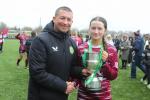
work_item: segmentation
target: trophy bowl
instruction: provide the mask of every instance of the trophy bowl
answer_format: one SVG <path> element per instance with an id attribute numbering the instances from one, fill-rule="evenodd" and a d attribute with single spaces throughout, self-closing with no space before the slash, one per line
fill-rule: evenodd
<path id="1" fill-rule="evenodd" d="M 87 68 L 93 72 L 96 68 L 99 61 L 97 60 L 99 60 L 98 56 L 99 58 L 99 53 L 95 52 L 88 52 L 87 55 L 86 64 L 87 62 Z"/>

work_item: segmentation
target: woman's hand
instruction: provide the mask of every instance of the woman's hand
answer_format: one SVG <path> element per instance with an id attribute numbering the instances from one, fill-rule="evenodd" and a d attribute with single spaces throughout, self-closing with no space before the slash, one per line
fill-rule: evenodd
<path id="1" fill-rule="evenodd" d="M 105 51 L 103 51 L 102 56 L 102 60 L 105 62 L 108 57 L 108 53 Z"/>
<path id="2" fill-rule="evenodd" d="M 82 70 L 82 75 L 86 76 L 90 76 L 92 73 L 89 69 L 85 68 Z"/>

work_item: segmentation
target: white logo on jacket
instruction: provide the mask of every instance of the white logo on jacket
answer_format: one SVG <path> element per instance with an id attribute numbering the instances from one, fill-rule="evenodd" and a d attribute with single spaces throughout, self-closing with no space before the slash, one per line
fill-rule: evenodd
<path id="1" fill-rule="evenodd" d="M 54 52 L 58 51 L 58 47 L 56 46 L 57 47 L 52 47 L 53 51 L 56 51 Z"/>

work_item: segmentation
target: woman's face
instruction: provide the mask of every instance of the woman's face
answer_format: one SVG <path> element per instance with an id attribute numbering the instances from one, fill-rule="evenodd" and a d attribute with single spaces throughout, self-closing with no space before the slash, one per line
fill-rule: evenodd
<path id="1" fill-rule="evenodd" d="M 123 40 L 127 40 L 127 37 L 125 36 L 123 36 Z"/>
<path id="2" fill-rule="evenodd" d="M 96 21 L 92 21 L 89 29 L 90 34 L 93 40 L 94 39 L 101 39 L 105 33 L 106 31 L 105 26 L 104 28 L 104 23 L 103 23 L 99 21 L 95 20 Z"/>

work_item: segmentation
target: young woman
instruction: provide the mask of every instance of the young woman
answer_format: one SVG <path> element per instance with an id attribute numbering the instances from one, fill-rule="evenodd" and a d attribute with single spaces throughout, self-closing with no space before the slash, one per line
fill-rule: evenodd
<path id="1" fill-rule="evenodd" d="M 18 67 L 20 62 L 24 57 L 25 61 L 25 68 L 26 68 L 28 61 L 27 62 L 26 48 L 25 44 L 27 39 L 28 39 L 28 37 L 24 32 L 22 33 L 20 35 L 20 33 L 15 36 L 17 40 L 18 39 L 20 41 L 19 52 L 19 56 L 16 63 L 17 65 Z"/>
<path id="2" fill-rule="evenodd" d="M 89 64 L 84 64 L 84 61 L 86 57 L 86 62 L 87 60 L 89 58 L 84 56 L 88 54 L 85 53 L 88 52 L 98 53 L 99 57 L 97 58 L 98 62 L 98 63 L 93 66 L 96 66 L 94 71 L 92 71 L 92 73 L 90 77 L 86 77 L 86 78 L 79 81 L 79 85 L 77 99 L 80 100 L 112 100 L 111 94 L 111 90 L 110 81 L 115 79 L 117 77 L 118 73 L 118 62 L 117 51 L 115 47 L 111 45 L 106 43 L 105 40 L 104 36 L 107 30 L 107 23 L 105 19 L 101 17 L 96 17 L 91 20 L 89 28 L 89 32 L 91 36 L 91 40 L 85 43 L 79 47 L 79 54 L 80 58 L 82 58 L 81 62 L 80 62 L 82 66 L 87 67 L 88 65 Z M 98 86 L 97 84 L 98 82 Z"/>

